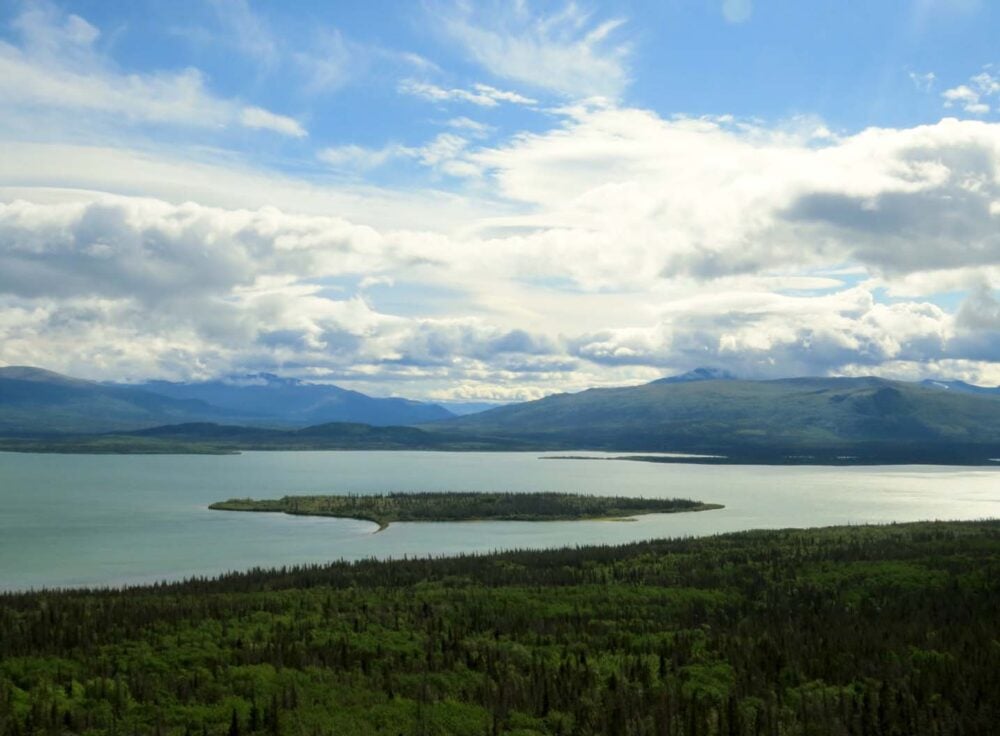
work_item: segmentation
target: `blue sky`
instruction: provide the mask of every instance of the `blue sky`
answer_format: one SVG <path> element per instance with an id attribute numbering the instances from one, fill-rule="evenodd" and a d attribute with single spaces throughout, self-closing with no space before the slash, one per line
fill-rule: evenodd
<path id="1" fill-rule="evenodd" d="M 0 9 L 0 363 L 30 363 L 100 379 L 199 378 L 262 370 L 333 381 L 372 392 L 442 399 L 511 400 L 592 386 L 637 382 L 708 363 L 748 376 L 875 373 L 906 378 L 942 376 L 999 384 L 1000 146 L 1000 6 L 975 0 L 901 0 L 872 3 L 705 0 L 601 3 L 289 2 L 206 2 L 11 2 Z"/>
<path id="2" fill-rule="evenodd" d="M 623 104 L 654 110 L 661 115 L 730 115 L 774 123 L 812 116 L 839 132 L 853 132 L 871 126 L 907 126 L 936 121 L 943 115 L 941 92 L 965 83 L 995 58 L 1000 6 L 973 0 L 899 0 L 874 3 L 812 2 L 726 3 L 709 0 L 562 5 L 554 2 L 528 5 L 521 18 L 510 3 L 495 4 L 492 12 L 460 11 L 461 5 L 443 2 L 289 3 L 223 1 L 215 2 L 80 2 L 48 6 L 83 18 L 101 32 L 94 45 L 119 72 L 152 74 L 197 69 L 212 94 L 239 99 L 297 120 L 309 130 L 307 139 L 235 140 L 228 134 L 214 141 L 286 169 L 313 170 L 316 147 L 353 145 L 379 147 L 391 142 L 415 147 L 448 127 L 446 121 L 463 116 L 493 127 L 491 138 L 552 127 L 545 109 L 593 93 L 610 94 Z M 572 33 L 576 41 L 603 24 L 615 25 L 595 47 L 615 58 L 621 80 L 593 73 L 592 89 L 547 85 L 544 69 L 532 80 L 503 73 L 480 62 L 441 20 L 452 16 L 517 33 L 551 21 L 550 38 Z M 485 83 L 536 99 L 537 105 L 498 104 L 490 107 L 470 103 L 432 104 L 424 97 L 399 91 L 406 80 L 454 90 Z M 5 39 L 18 43 L 16 20 L 32 4 L 13 2 L 1 9 Z"/>

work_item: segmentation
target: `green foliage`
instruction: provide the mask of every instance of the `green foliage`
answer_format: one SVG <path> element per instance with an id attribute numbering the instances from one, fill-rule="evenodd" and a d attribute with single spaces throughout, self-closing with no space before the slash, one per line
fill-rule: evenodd
<path id="1" fill-rule="evenodd" d="M 480 437 L 466 432 L 457 434 L 427 431 L 413 427 L 383 426 L 338 422 L 296 429 L 279 429 L 198 422 L 168 425 L 114 434 L 84 434 L 0 437 L 0 451 L 106 454 L 232 454 L 244 450 L 266 451 L 277 450 L 389 450 L 507 451 L 527 449 L 531 446 L 516 439 Z"/>
<path id="2" fill-rule="evenodd" d="M 1000 521 L 741 533 L 703 539 L 445 558 L 345 563 L 228 575 L 218 579 L 117 590 L 47 591 L 0 595 L 0 736 L 35 734 L 389 734 L 678 736 L 992 734 L 1000 718 L 998 618 L 1000 607 Z"/>
<path id="3" fill-rule="evenodd" d="M 274 500 L 233 499 L 212 504 L 210 508 L 216 510 L 269 512 L 354 518 L 373 521 L 383 528 L 393 521 L 449 521 L 474 520 L 539 521 L 594 519 L 619 519 L 643 514 L 709 510 L 723 507 L 682 499 L 607 497 L 562 493 L 545 493 L 432 492 L 428 493 L 397 493 L 370 495 L 288 496 Z"/>

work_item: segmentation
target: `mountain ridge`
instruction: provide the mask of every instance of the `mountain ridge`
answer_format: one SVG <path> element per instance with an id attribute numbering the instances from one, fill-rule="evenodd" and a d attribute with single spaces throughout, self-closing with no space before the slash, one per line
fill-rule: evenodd
<path id="1" fill-rule="evenodd" d="M 142 388 L 174 398 L 194 398 L 229 411 L 234 411 L 294 426 L 306 426 L 329 422 L 358 422 L 379 426 L 406 425 L 445 419 L 455 416 L 452 412 L 438 405 L 397 397 L 375 397 L 331 384 L 313 383 L 268 373 L 256 373 L 201 382 L 186 383 L 155 381 L 139 384 Z"/>
<path id="2" fill-rule="evenodd" d="M 872 376 L 868 377 L 804 377 L 760 380 L 726 378 L 667 382 L 659 380 L 637 386 L 589 389 L 575 394 L 557 394 L 542 399 L 424 426 L 429 430 L 470 431 L 477 434 L 616 451 L 699 452 L 730 454 L 734 452 L 759 452 L 771 447 L 794 451 L 849 449 L 864 445 L 995 446 L 1000 450 L 1000 396 L 956 393 Z"/>
<path id="3" fill-rule="evenodd" d="M 495 408 L 476 414 L 407 422 L 344 421 L 335 414 L 351 402 L 374 403 L 382 411 L 401 407 L 423 411 L 430 406 L 402 399 L 377 399 L 331 385 L 311 384 L 268 374 L 241 376 L 228 386 L 230 403 L 219 408 L 186 391 L 218 392 L 222 381 L 183 385 L 171 397 L 139 387 L 96 383 L 26 367 L 0 369 L 0 433 L 8 437 L 73 436 L 74 442 L 55 443 L 64 448 L 137 447 L 133 450 L 210 445 L 227 449 L 583 449 L 619 452 L 678 452 L 723 456 L 727 462 L 785 462 L 817 457 L 830 461 L 858 458 L 860 462 L 932 462 L 984 464 L 1000 456 L 1000 393 L 964 391 L 876 377 L 802 377 L 760 380 L 739 379 L 723 371 L 701 369 L 635 386 L 589 389 Z M 297 414 L 300 423 L 258 420 L 275 386 L 288 411 Z M 247 395 L 261 400 L 255 405 L 241 401 Z M 335 413 L 332 421 L 323 420 L 324 412 Z M 22 446 L 43 447 L 44 442 Z"/>
<path id="4" fill-rule="evenodd" d="M 221 381 L 186 384 L 153 381 L 139 384 L 104 383 L 76 378 L 32 366 L 0 366 L 0 434 L 69 434 L 125 431 L 186 422 L 242 423 L 261 426 L 308 426 L 337 421 L 356 422 L 378 426 L 408 425 L 453 417 L 453 413 L 436 405 L 399 398 L 378 398 L 328 384 L 314 384 L 267 374 L 263 384 L 237 385 Z"/>

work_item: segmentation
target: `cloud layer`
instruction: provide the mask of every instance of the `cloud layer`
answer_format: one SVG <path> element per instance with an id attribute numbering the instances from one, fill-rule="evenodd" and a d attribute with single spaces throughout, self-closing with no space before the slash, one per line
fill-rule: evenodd
<path id="1" fill-rule="evenodd" d="M 377 228 L 335 217 L 296 215 L 273 208 L 237 210 L 127 196 L 48 204 L 19 201 L 0 206 L 0 290 L 7 319 L 0 329 L 0 360 L 38 362 L 90 374 L 196 376 L 265 366 L 439 395 L 449 386 L 480 386 L 482 396 L 534 395 L 547 390 L 646 378 L 700 364 L 724 365 L 745 376 L 877 371 L 886 364 L 897 374 L 963 361 L 962 376 L 991 381 L 1000 358 L 995 287 L 1000 281 L 999 126 L 950 120 L 910 130 L 875 129 L 842 139 L 807 131 L 770 130 L 713 120 L 664 120 L 647 111 L 600 107 L 568 110 L 563 126 L 495 148 L 462 149 L 460 156 L 504 197 L 524 205 L 523 215 L 484 219 L 463 234 Z M 971 293 L 954 314 L 933 303 L 933 295 L 960 289 Z M 420 294 L 404 309 L 392 295 Z"/>
<path id="2" fill-rule="evenodd" d="M 950 113 L 982 118 L 836 132 L 810 115 L 773 122 L 718 116 L 669 115 L 627 103 L 630 46 L 625 19 L 589 13 L 572 3 L 545 15 L 525 3 L 445 7 L 437 32 L 470 61 L 477 76 L 455 81 L 423 56 L 358 45 L 333 28 L 320 28 L 302 51 L 292 51 L 241 1 L 213 5 L 232 28 L 231 48 L 255 58 L 263 70 L 293 64 L 308 95 L 331 95 L 349 83 L 347 58 L 393 58 L 386 91 L 439 118 L 425 137 L 365 145 L 320 137 L 302 121 L 246 99 L 216 94 L 207 75 L 194 66 L 137 72 L 120 69 L 100 46 L 101 32 L 87 20 L 38 3 L 15 18 L 16 41 L 0 42 L 0 144 L 0 364 L 34 364 L 94 378 L 202 378 L 264 369 L 340 382 L 369 391 L 446 399 L 512 400 L 563 390 L 642 381 L 705 364 L 748 376 L 878 373 L 901 377 L 948 376 L 1000 384 L 1000 126 L 986 117 L 997 91 L 989 68 L 942 94 Z M 230 130 L 299 147 L 295 166 L 279 169 L 214 145 Z M 727 21 L 752 25 L 750 2 L 719 5 Z M 532 114 L 532 127 L 501 133 L 505 115 Z M 926 93 L 938 78 L 928 71 L 914 79 Z"/>

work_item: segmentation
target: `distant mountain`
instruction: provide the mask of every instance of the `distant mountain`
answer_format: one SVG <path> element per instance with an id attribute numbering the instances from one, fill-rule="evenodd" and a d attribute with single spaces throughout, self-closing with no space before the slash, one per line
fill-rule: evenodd
<path id="1" fill-rule="evenodd" d="M 828 454 L 893 453 L 919 460 L 932 455 L 965 452 L 977 455 L 1000 451 L 1000 397 L 952 392 L 922 385 L 871 378 L 805 378 L 762 381 L 739 380 L 728 377 L 675 380 L 660 380 L 640 386 L 589 390 L 574 394 L 561 394 L 430 425 L 428 429 L 471 432 L 483 436 L 514 438 L 547 445 L 626 451 L 681 451 L 753 456 L 822 452 Z"/>
<path id="2" fill-rule="evenodd" d="M 361 423 L 378 426 L 409 425 L 449 418 L 455 415 L 441 406 L 400 398 L 377 398 L 330 384 L 311 383 L 292 378 L 284 378 L 268 373 L 257 373 L 214 381 L 191 383 L 177 383 L 154 381 L 141 384 L 139 388 L 176 399 L 201 401 L 224 410 L 261 421 L 277 422 L 286 425 L 302 426 L 333 422 Z"/>
<path id="3" fill-rule="evenodd" d="M 0 435 L 28 437 L 50 434 L 68 435 L 58 442 L 87 451 L 140 451 L 199 445 L 220 449 L 603 449 L 624 452 L 688 452 L 720 455 L 748 462 L 787 462 L 816 461 L 981 463 L 1000 456 L 1000 393 L 958 382 L 907 383 L 874 378 L 806 378 L 752 381 L 705 369 L 639 386 L 587 390 L 455 417 L 443 407 L 400 399 L 378 399 L 337 387 L 262 374 L 228 380 L 189 384 L 150 382 L 140 387 L 94 383 L 34 368 L 0 368 Z"/>
<path id="4" fill-rule="evenodd" d="M 960 380 L 946 380 L 929 379 L 921 381 L 921 385 L 932 388 L 947 390 L 958 393 L 976 394 L 983 395 L 1000 395 L 1000 386 L 994 387 L 987 387 L 970 384 Z"/>
<path id="5" fill-rule="evenodd" d="M 74 378 L 38 368 L 14 366 L 0 368 L 0 435 L 72 434 L 125 431 L 169 424 L 201 422 L 269 426 L 299 427 L 334 422 L 351 422 L 377 426 L 408 425 L 450 418 L 453 413 L 439 406 L 400 398 L 376 398 L 330 385 L 308 383 L 267 374 L 256 374 L 228 380 L 185 384 L 155 381 L 137 385 L 101 383 Z"/>
<path id="6" fill-rule="evenodd" d="M 25 434 L 91 432 L 126 430 L 160 424 L 190 421 L 219 421 L 234 418 L 231 413 L 193 399 L 175 399 L 134 387 L 107 385 L 74 378 L 34 367 L 13 366 L 0 368 L 0 434 Z"/>

